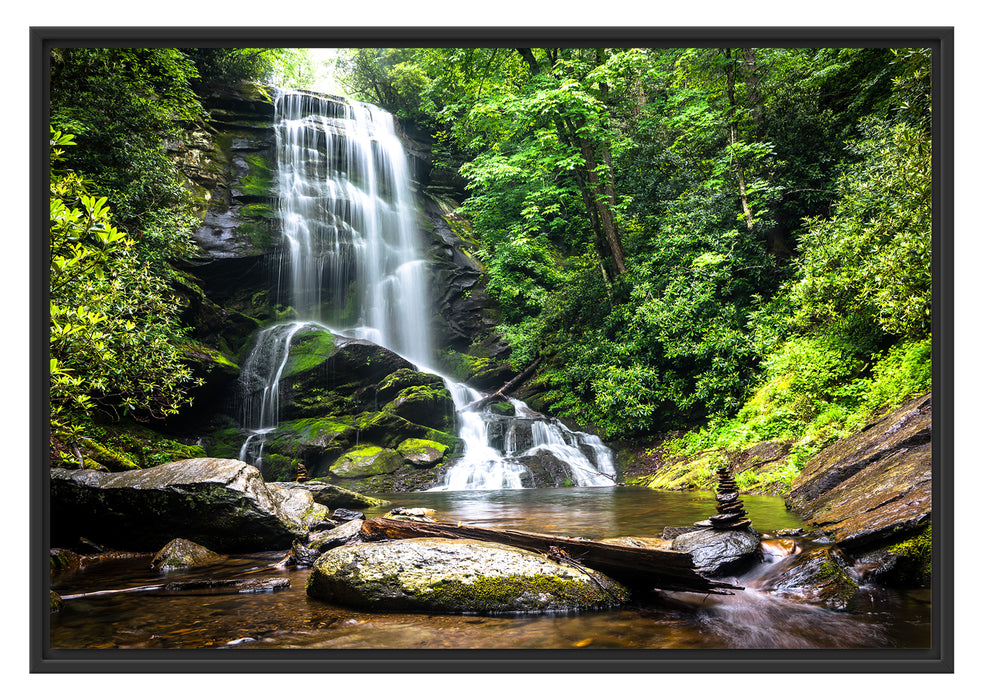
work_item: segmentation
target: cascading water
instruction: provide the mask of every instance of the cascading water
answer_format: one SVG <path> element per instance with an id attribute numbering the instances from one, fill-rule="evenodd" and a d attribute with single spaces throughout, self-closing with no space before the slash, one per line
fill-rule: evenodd
<path id="1" fill-rule="evenodd" d="M 278 426 L 279 380 L 288 361 L 292 339 L 304 326 L 316 326 L 340 335 L 368 340 L 398 353 L 425 371 L 436 375 L 429 333 L 429 311 L 424 262 L 417 248 L 415 216 L 406 158 L 391 115 L 372 105 L 307 93 L 280 91 L 276 100 L 279 214 L 283 232 L 277 272 L 277 301 L 295 320 L 263 330 L 244 365 L 240 385 L 243 401 L 243 425 L 249 433 L 240 451 L 240 459 L 261 466 L 266 437 Z M 596 436 L 575 432 L 511 399 L 517 414 L 510 444 L 495 445 L 489 440 L 489 426 L 502 420 L 488 412 L 465 408 L 483 396 L 473 389 L 444 377 L 458 411 L 460 437 L 465 444 L 464 454 L 448 471 L 436 490 L 513 489 L 531 485 L 527 459 L 547 454 L 562 464 L 568 483 L 579 486 L 613 486 L 615 471 L 609 451 Z M 521 450 L 515 434 L 520 427 L 524 433 Z"/>

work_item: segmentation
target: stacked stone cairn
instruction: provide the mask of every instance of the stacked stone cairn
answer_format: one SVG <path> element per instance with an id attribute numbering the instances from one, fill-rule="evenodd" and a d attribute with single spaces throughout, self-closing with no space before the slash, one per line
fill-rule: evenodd
<path id="1" fill-rule="evenodd" d="M 716 496 L 717 506 L 717 514 L 709 517 L 709 522 L 714 529 L 721 530 L 735 530 L 746 529 L 750 524 L 750 519 L 744 518 L 748 513 L 742 508 L 743 503 L 739 498 L 739 493 L 735 481 L 730 472 L 730 468 L 725 466 L 717 469 L 718 487 Z"/>

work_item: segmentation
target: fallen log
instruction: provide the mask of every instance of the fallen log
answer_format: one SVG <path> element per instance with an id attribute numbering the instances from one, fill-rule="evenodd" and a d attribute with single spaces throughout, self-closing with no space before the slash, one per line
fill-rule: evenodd
<path id="1" fill-rule="evenodd" d="M 464 410 L 475 411 L 490 403 L 507 400 L 507 394 L 511 393 L 530 377 L 541 362 L 541 358 L 538 358 L 518 375 L 509 381 L 496 391 L 464 407 Z"/>
<path id="2" fill-rule="evenodd" d="M 663 590 L 732 595 L 730 591 L 744 588 L 729 583 L 707 579 L 694 570 L 691 554 L 659 549 L 609 544 L 590 540 L 505 529 L 501 530 L 449 524 L 394 520 L 386 518 L 373 518 L 362 523 L 361 538 L 367 541 L 429 537 L 475 540 L 498 543 L 532 551 L 555 558 L 557 552 L 585 567 L 602 572 L 630 588 L 650 590 L 656 588 Z"/>

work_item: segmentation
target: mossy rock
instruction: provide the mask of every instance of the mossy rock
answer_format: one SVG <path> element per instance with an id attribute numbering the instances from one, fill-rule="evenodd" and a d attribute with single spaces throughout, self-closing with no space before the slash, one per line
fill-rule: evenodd
<path id="1" fill-rule="evenodd" d="M 516 375 L 516 371 L 510 364 L 485 357 L 479 357 L 450 350 L 441 353 L 441 360 L 448 373 L 459 381 L 465 382 L 479 390 L 491 390 L 499 388 Z"/>
<path id="2" fill-rule="evenodd" d="M 330 475 L 336 478 L 353 479 L 362 479 L 395 472 L 403 463 L 403 458 L 397 451 L 372 445 L 368 445 L 345 453 L 330 467 Z"/>
<path id="3" fill-rule="evenodd" d="M 399 392 L 395 398 L 383 407 L 382 412 L 392 413 L 416 424 L 440 430 L 445 430 L 453 424 L 455 413 L 454 404 L 449 392 L 445 386 L 426 385 L 406 387 Z"/>
<path id="4" fill-rule="evenodd" d="M 88 438 L 82 438 L 79 442 L 79 449 L 83 456 L 96 462 L 114 472 L 126 471 L 140 468 L 139 464 L 132 459 L 125 453 L 108 447 Z"/>
<path id="5" fill-rule="evenodd" d="M 281 381 L 312 369 L 320 365 L 335 352 L 335 337 L 331 332 L 319 328 L 305 327 L 297 332 L 291 340 L 289 357 L 281 375 Z"/>
<path id="6" fill-rule="evenodd" d="M 610 608 L 627 602 L 629 594 L 623 587 L 600 572 L 588 571 L 548 560 L 537 554 L 504 545 L 466 540 L 453 540 L 438 538 L 418 538 L 349 545 L 333 549 L 318 558 L 307 582 L 307 595 L 320 600 L 367 609 L 461 613 L 543 613 Z"/>
<path id="7" fill-rule="evenodd" d="M 449 447 L 438 442 L 424 439 L 409 438 L 400 443 L 396 449 L 406 460 L 415 466 L 422 467 L 429 467 L 436 466 L 443 458 Z"/>
<path id="8" fill-rule="evenodd" d="M 501 401 L 499 402 L 494 402 L 488 405 L 488 408 L 490 412 L 496 415 L 507 416 L 515 416 L 516 410 L 514 405 L 507 401 Z"/>
<path id="9" fill-rule="evenodd" d="M 269 482 L 292 481 L 296 479 L 299 471 L 298 467 L 299 461 L 280 454 L 270 452 L 264 454 L 259 467 L 262 475 L 265 481 Z"/>
<path id="10" fill-rule="evenodd" d="M 392 400 L 403 390 L 412 387 L 444 387 L 444 381 L 438 376 L 406 368 L 402 368 L 385 377 L 375 388 L 375 399 L 379 405 L 384 405 Z"/>
<path id="11" fill-rule="evenodd" d="M 223 458 L 237 458 L 240 450 L 246 438 L 246 433 L 239 427 L 226 427 L 214 431 L 206 435 L 203 439 L 205 456 Z"/>
<path id="12" fill-rule="evenodd" d="M 205 547 L 187 539 L 175 538 L 156 553 L 151 562 L 150 568 L 154 570 L 167 571 L 199 567 L 214 563 L 222 559 L 221 555 Z"/>
<path id="13" fill-rule="evenodd" d="M 705 451 L 693 456 L 673 459 L 644 482 L 646 486 L 653 489 L 674 490 L 696 489 L 705 490 L 714 490 L 717 481 L 716 472 L 724 453 L 715 451 Z"/>

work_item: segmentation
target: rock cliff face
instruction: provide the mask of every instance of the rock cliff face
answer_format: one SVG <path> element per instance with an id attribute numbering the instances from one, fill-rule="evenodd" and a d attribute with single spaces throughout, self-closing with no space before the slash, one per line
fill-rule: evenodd
<path id="1" fill-rule="evenodd" d="M 908 401 L 898 409 L 870 424 L 862 431 L 837 442 L 809 461 L 794 483 L 786 502 L 789 507 L 812 526 L 822 530 L 844 549 L 857 551 L 917 534 L 931 517 L 932 435 L 931 394 Z"/>
<path id="2" fill-rule="evenodd" d="M 832 540 L 848 561 L 851 577 L 859 582 L 872 581 L 903 585 L 927 585 L 931 573 L 932 449 L 932 395 L 928 394 L 908 401 L 898 409 L 873 421 L 858 433 L 838 441 L 809 461 L 794 483 L 785 504 L 814 528 Z"/>
<path id="3" fill-rule="evenodd" d="M 202 443 L 211 457 L 236 458 L 245 435 L 239 426 L 247 359 L 261 331 L 291 316 L 275 292 L 281 255 L 274 92 L 266 86 L 248 85 L 220 88 L 203 100 L 210 117 L 205 127 L 194 130 L 170 145 L 171 156 L 178 162 L 195 197 L 203 222 L 194 235 L 200 249 L 199 257 L 184 264 L 184 280 L 179 291 L 184 307 L 184 320 L 195 338 L 184 353 L 205 382 L 192 407 L 168 422 L 168 429 Z M 407 440 L 431 440 L 430 452 L 450 457 L 455 450 L 453 406 L 433 376 L 387 378 L 398 370 L 412 371 L 411 365 L 389 352 L 365 342 L 343 347 L 333 338 L 318 345 L 317 333 L 298 334 L 281 388 L 281 429 L 270 435 L 262 471 L 268 479 L 293 479 L 302 463 L 311 477 L 326 477 L 353 488 L 418 489 L 432 482 L 431 470 L 440 466 L 443 458 L 412 466 L 397 450 Z M 398 128 L 405 147 L 417 203 L 420 242 L 429 264 L 432 318 L 431 332 L 441 369 L 454 377 L 498 388 L 515 373 L 504 361 L 510 350 L 494 332 L 495 312 L 485 291 L 483 270 L 472 254 L 468 223 L 456 215 L 452 198 L 459 184 L 434 175 L 429 136 L 410 123 Z M 346 364 L 348 356 L 379 359 L 378 371 Z M 375 395 L 386 382 L 400 384 L 391 396 Z M 304 345 L 325 351 L 315 358 Z"/>

